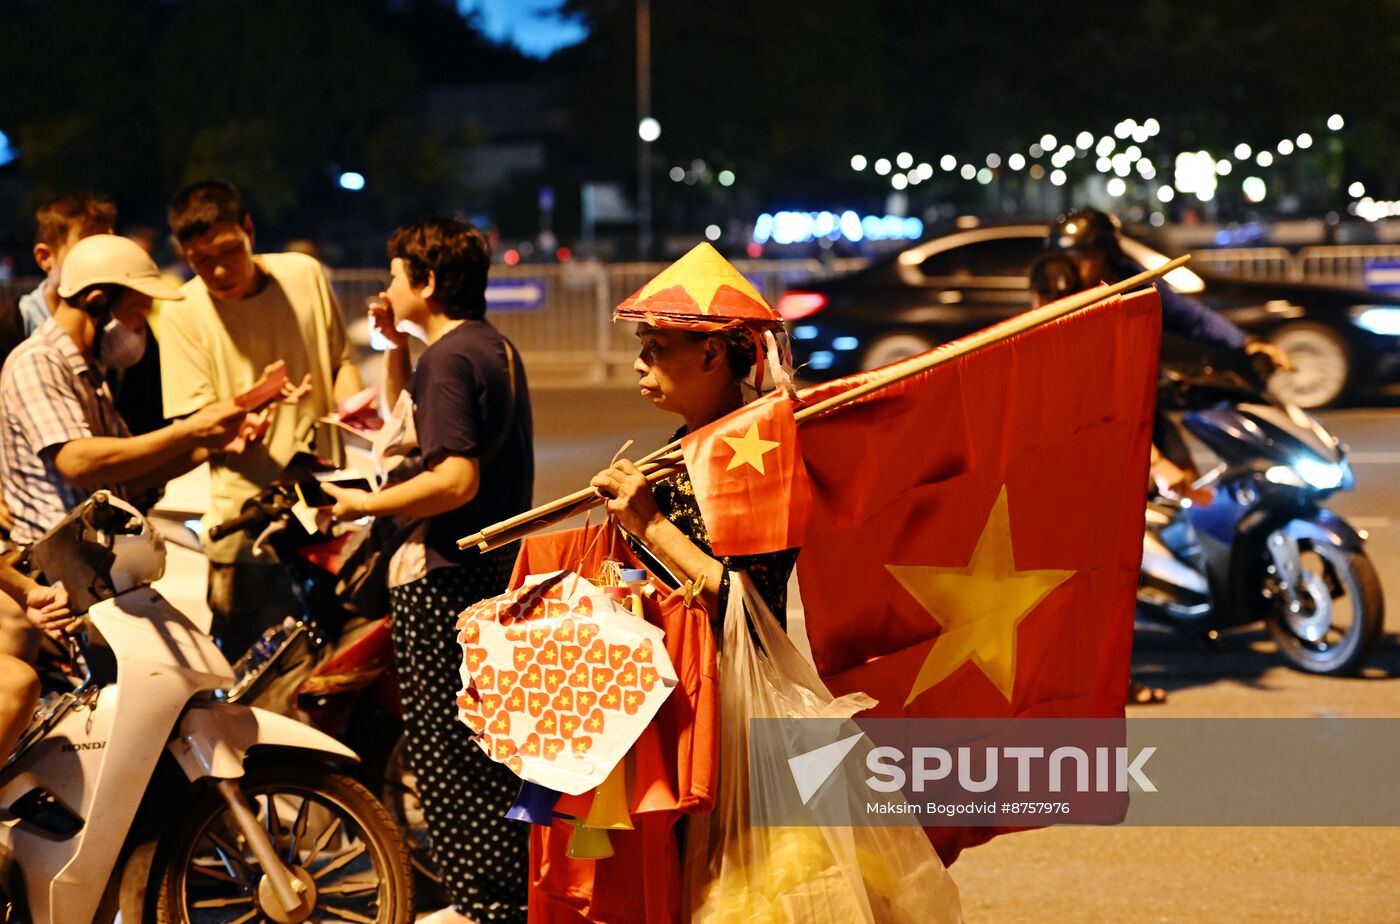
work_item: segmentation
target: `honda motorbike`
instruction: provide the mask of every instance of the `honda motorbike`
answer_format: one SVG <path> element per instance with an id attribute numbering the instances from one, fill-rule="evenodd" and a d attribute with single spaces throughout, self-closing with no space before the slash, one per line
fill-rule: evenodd
<path id="1" fill-rule="evenodd" d="M 84 615 L 85 630 L 74 639 L 78 674 L 71 689 L 48 694 L 0 776 L 0 883 L 7 911 L 1 919 L 46 924 L 87 924 L 94 921 L 219 922 L 343 920 L 403 924 L 413 919 L 412 881 L 406 851 L 386 810 L 349 772 L 358 759 L 354 751 L 320 731 L 275 713 L 220 698 L 235 679 L 232 668 L 207 634 L 151 587 L 165 569 L 165 543 L 145 518 L 122 500 L 100 492 L 75 509 L 27 552 L 26 564 L 40 578 L 66 587 L 73 611 Z"/>
<path id="2" fill-rule="evenodd" d="M 251 703 L 304 721 L 354 747 L 364 758 L 358 778 L 378 794 L 406 842 L 421 892 L 442 897 L 440 879 L 431 863 L 426 822 L 418 799 L 416 779 L 407 763 L 389 617 L 376 613 L 361 613 L 341 592 L 340 572 L 348 551 L 369 527 L 359 526 L 333 537 L 301 521 L 294 511 L 301 498 L 297 487 L 315 472 L 327 473 L 331 467 L 301 454 L 285 476 L 246 501 L 239 515 L 211 529 L 214 540 L 241 530 L 254 539 L 254 552 L 266 558 L 269 551 L 288 573 L 299 608 L 281 624 L 266 631 L 233 666 L 235 681 L 224 694 L 227 701 Z"/>
<path id="3" fill-rule="evenodd" d="M 1248 371 L 1206 363 L 1165 368 L 1159 395 L 1159 413 L 1169 413 L 1214 456 L 1215 463 L 1193 486 L 1193 494 L 1210 498 L 1201 504 L 1158 491 L 1148 500 L 1138 601 L 1138 615 L 1194 636 L 1215 639 L 1224 631 L 1264 622 L 1286 661 L 1302 671 L 1333 675 L 1354 673 L 1365 664 L 1384 626 L 1384 603 L 1380 584 L 1359 532 L 1324 506 L 1329 496 L 1355 487 L 1346 447 L 1314 417 L 1273 397 Z"/>

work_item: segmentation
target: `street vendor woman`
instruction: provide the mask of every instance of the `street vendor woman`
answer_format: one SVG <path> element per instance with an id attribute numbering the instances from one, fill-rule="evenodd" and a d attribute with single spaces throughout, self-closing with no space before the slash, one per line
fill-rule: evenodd
<path id="1" fill-rule="evenodd" d="M 634 365 L 642 395 L 660 409 L 680 416 L 684 423 L 674 438 L 692 433 L 740 408 L 761 382 L 764 363 L 764 332 L 782 332 L 782 319 L 749 282 L 709 245 L 702 243 L 617 308 L 614 320 L 635 321 L 640 348 Z M 593 478 L 591 484 L 606 501 L 606 507 L 643 553 L 649 554 L 679 582 L 697 590 L 713 620 L 721 619 L 726 605 L 729 571 L 745 571 L 779 621 L 785 624 L 786 586 L 797 556 L 796 548 L 749 556 L 715 557 L 689 475 L 683 470 L 651 484 L 632 461 L 622 458 Z"/>

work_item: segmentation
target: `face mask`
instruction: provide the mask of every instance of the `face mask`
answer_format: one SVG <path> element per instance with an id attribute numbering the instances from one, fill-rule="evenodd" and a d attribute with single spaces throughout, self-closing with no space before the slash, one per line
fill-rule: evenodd
<path id="1" fill-rule="evenodd" d="M 97 350 L 98 363 L 107 370 L 120 372 L 130 368 L 137 364 L 144 356 L 146 341 L 145 333 L 137 333 L 114 318 L 110 318 L 102 328 Z"/>

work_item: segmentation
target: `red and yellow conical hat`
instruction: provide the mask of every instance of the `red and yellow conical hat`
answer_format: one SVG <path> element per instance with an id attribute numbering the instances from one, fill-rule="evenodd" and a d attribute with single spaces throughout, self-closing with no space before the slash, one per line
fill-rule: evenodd
<path id="1" fill-rule="evenodd" d="M 713 330 L 741 323 L 756 329 L 782 329 L 782 319 L 751 283 L 707 242 L 702 242 L 659 274 L 615 308 L 614 320 L 644 321 L 655 326 L 699 330 Z"/>

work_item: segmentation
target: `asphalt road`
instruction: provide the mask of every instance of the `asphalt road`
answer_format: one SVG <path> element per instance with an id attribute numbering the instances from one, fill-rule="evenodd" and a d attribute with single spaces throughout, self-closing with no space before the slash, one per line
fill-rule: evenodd
<path id="1" fill-rule="evenodd" d="M 1091 921 L 1116 922 L 1286 921 L 1309 922 L 1400 921 L 1400 828 L 1185 828 L 1058 828 L 1007 835 L 966 853 L 952 868 L 970 922 Z M 1356 492 L 1335 498 L 1330 507 L 1369 534 L 1369 550 L 1392 605 L 1385 638 L 1364 677 L 1345 679 L 1318 678 L 1285 667 L 1262 631 L 1227 637 L 1214 651 L 1165 633 L 1140 630 L 1135 641 L 1134 672 L 1171 691 L 1167 705 L 1131 709 L 1134 717 L 1376 717 L 1400 715 L 1400 483 L 1400 410 L 1380 408 L 1330 412 L 1322 417 L 1350 446 L 1358 483 Z M 665 442 L 678 421 L 653 409 L 631 388 L 538 388 L 534 393 L 538 500 L 546 500 L 582 487 L 629 437 L 637 442 L 628 455 L 638 456 Z"/>

